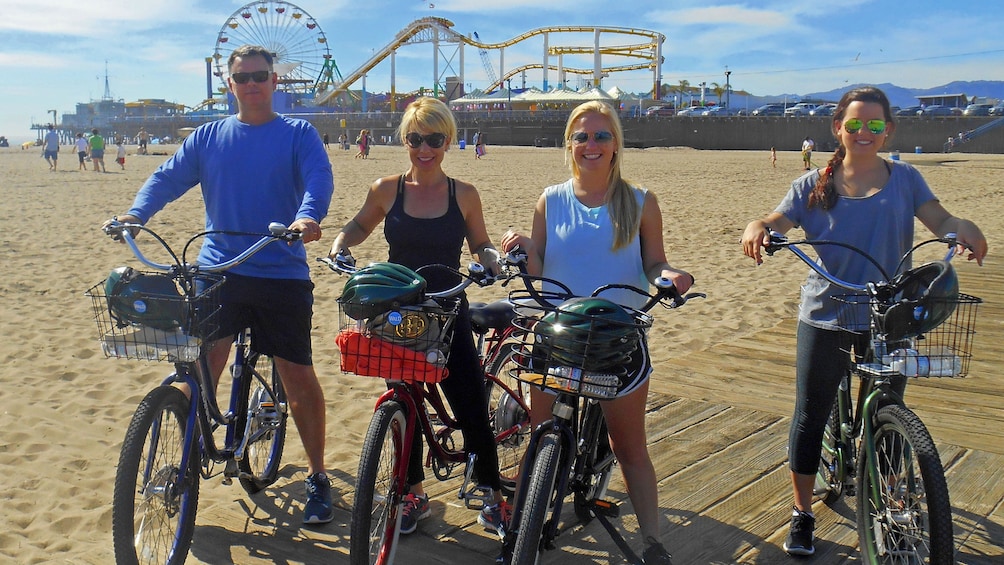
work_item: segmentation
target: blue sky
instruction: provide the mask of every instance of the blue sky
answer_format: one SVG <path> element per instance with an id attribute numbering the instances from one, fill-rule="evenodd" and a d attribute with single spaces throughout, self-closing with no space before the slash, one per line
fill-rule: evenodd
<path id="1" fill-rule="evenodd" d="M 1004 80 L 1004 21 L 998 1 L 981 0 L 953 3 L 918 0 L 909 3 L 877 0 L 744 2 L 710 0 L 700 3 L 672 1 L 542 0 L 296 0 L 291 3 L 316 20 L 343 75 L 358 67 L 413 21 L 430 15 L 450 20 L 460 35 L 478 34 L 484 43 L 502 42 L 539 27 L 615 25 L 664 33 L 662 83 L 724 83 L 728 66 L 732 88 L 760 96 L 824 91 L 855 83 L 890 83 L 909 88 L 929 88 L 957 80 Z M 50 110 L 73 113 L 76 104 L 104 96 L 106 67 L 111 97 L 127 101 L 153 97 L 196 107 L 206 96 L 205 57 L 213 55 L 218 34 L 230 16 L 249 2 L 222 0 L 91 0 L 77 3 L 63 0 L 1 0 L 0 37 L 4 39 L 0 57 L 0 133 L 13 141 L 35 138 L 29 124 L 50 122 Z M 429 44 L 403 46 L 396 58 L 396 91 L 403 92 L 431 86 L 434 80 L 433 47 Z M 539 37 L 505 49 L 505 67 L 542 62 L 543 42 Z M 650 91 L 653 80 L 652 72 L 612 73 L 602 84 L 632 92 Z M 487 76 L 476 49 L 465 49 L 464 81 L 477 89 L 487 87 Z M 389 59 L 368 74 L 367 91 L 390 91 Z M 591 45 L 591 38 L 551 35 L 550 46 Z M 591 67 L 591 60 L 566 56 L 565 67 Z M 527 86 L 542 86 L 540 71 L 527 75 Z M 499 52 L 488 53 L 498 75 Z M 632 43 L 629 35 L 610 40 L 618 44 Z M 449 61 L 440 57 L 440 74 Z M 456 55 L 449 64 L 458 70 Z M 607 64 L 626 64 L 624 58 Z"/>

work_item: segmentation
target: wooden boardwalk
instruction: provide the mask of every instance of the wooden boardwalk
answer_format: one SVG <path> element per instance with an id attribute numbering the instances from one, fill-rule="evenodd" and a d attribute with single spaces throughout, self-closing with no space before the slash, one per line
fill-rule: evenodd
<path id="1" fill-rule="evenodd" d="M 672 360 L 673 376 L 663 369 L 650 397 L 648 428 L 651 451 L 660 480 L 661 513 L 664 517 L 663 538 L 677 565 L 733 563 L 766 564 L 795 562 L 780 549 L 787 530 L 790 490 L 786 460 L 786 444 L 793 389 L 794 320 L 787 320 L 766 331 Z M 974 293 L 984 299 L 979 316 L 976 358 L 966 379 L 919 379 L 907 390 L 908 404 L 924 419 L 936 440 L 947 472 L 953 510 L 958 563 L 969 565 L 1004 563 L 1004 396 L 999 365 L 1004 355 L 1004 269 L 988 264 Z M 348 531 L 354 476 L 335 476 L 338 513 L 332 525 L 306 530 L 297 523 L 302 486 L 296 479 L 250 501 L 236 488 L 231 502 L 201 511 L 190 563 L 347 563 Z M 433 515 L 422 522 L 418 532 L 403 539 L 397 562 L 403 564 L 492 563 L 499 544 L 475 523 L 476 514 L 456 503 L 456 481 L 430 482 Z M 832 509 L 817 504 L 817 553 L 813 563 L 834 564 L 858 562 L 853 499 L 842 499 Z M 599 523 L 583 527 L 573 526 L 558 539 L 560 550 L 547 553 L 542 564 L 624 563 Z M 640 545 L 632 515 L 620 521 L 634 547 Z M 627 499 L 619 475 L 610 487 L 612 496 Z M 199 530 L 213 530 L 212 544 L 200 543 Z M 302 469 L 291 467 L 285 475 L 302 477 Z M 963 289 L 976 286 L 963 280 Z"/>

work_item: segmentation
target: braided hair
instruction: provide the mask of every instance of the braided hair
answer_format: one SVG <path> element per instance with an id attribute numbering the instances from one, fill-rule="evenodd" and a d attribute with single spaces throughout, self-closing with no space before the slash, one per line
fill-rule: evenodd
<path id="1" fill-rule="evenodd" d="M 847 150 L 839 143 L 837 148 L 829 160 L 826 167 L 820 173 L 816 184 L 809 196 L 807 207 L 811 209 L 818 205 L 824 210 L 830 210 L 837 203 L 837 193 L 834 178 L 835 171 L 841 166 Z M 883 108 L 885 119 L 892 126 L 893 118 L 889 100 L 883 91 L 873 86 L 862 86 L 848 91 L 843 95 L 834 111 L 833 118 L 834 133 L 840 127 L 847 108 L 851 102 L 860 101 L 880 104 Z"/>

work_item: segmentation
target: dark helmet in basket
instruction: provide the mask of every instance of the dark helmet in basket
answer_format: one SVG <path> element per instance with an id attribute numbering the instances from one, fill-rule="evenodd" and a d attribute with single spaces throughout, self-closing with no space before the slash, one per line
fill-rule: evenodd
<path id="1" fill-rule="evenodd" d="M 622 372 L 640 343 L 642 335 L 632 315 L 619 305 L 607 299 L 596 297 L 577 297 L 565 301 L 556 309 L 543 317 L 537 331 L 541 337 L 545 352 L 553 362 L 593 372 L 605 371 Z"/>
<path id="2" fill-rule="evenodd" d="M 179 328 L 185 320 L 185 308 L 183 298 L 175 281 L 167 274 L 144 274 L 130 267 L 119 267 L 111 271 L 105 282 L 105 293 L 111 317 L 121 326 L 136 324 L 164 330 Z"/>
<path id="3" fill-rule="evenodd" d="M 904 272 L 893 279 L 889 285 L 898 290 L 897 301 L 881 315 L 881 325 L 887 340 L 893 341 L 921 335 L 937 327 L 950 317 L 957 305 L 959 293 L 958 277 L 952 265 L 946 261 L 934 261 Z"/>
<path id="4" fill-rule="evenodd" d="M 344 312 L 350 317 L 357 320 L 374 317 L 394 308 L 419 302 L 422 298 L 426 287 L 426 280 L 420 275 L 407 267 L 387 262 L 377 262 L 357 270 L 344 285 L 342 293 L 338 300 Z"/>

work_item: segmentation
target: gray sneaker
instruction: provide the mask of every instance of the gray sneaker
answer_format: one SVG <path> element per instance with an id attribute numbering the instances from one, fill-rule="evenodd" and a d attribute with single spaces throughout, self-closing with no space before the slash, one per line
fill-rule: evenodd
<path id="1" fill-rule="evenodd" d="M 814 516 L 795 508 L 791 520 L 789 533 L 783 545 L 783 549 L 789 554 L 795 556 L 810 556 L 814 554 Z"/>

